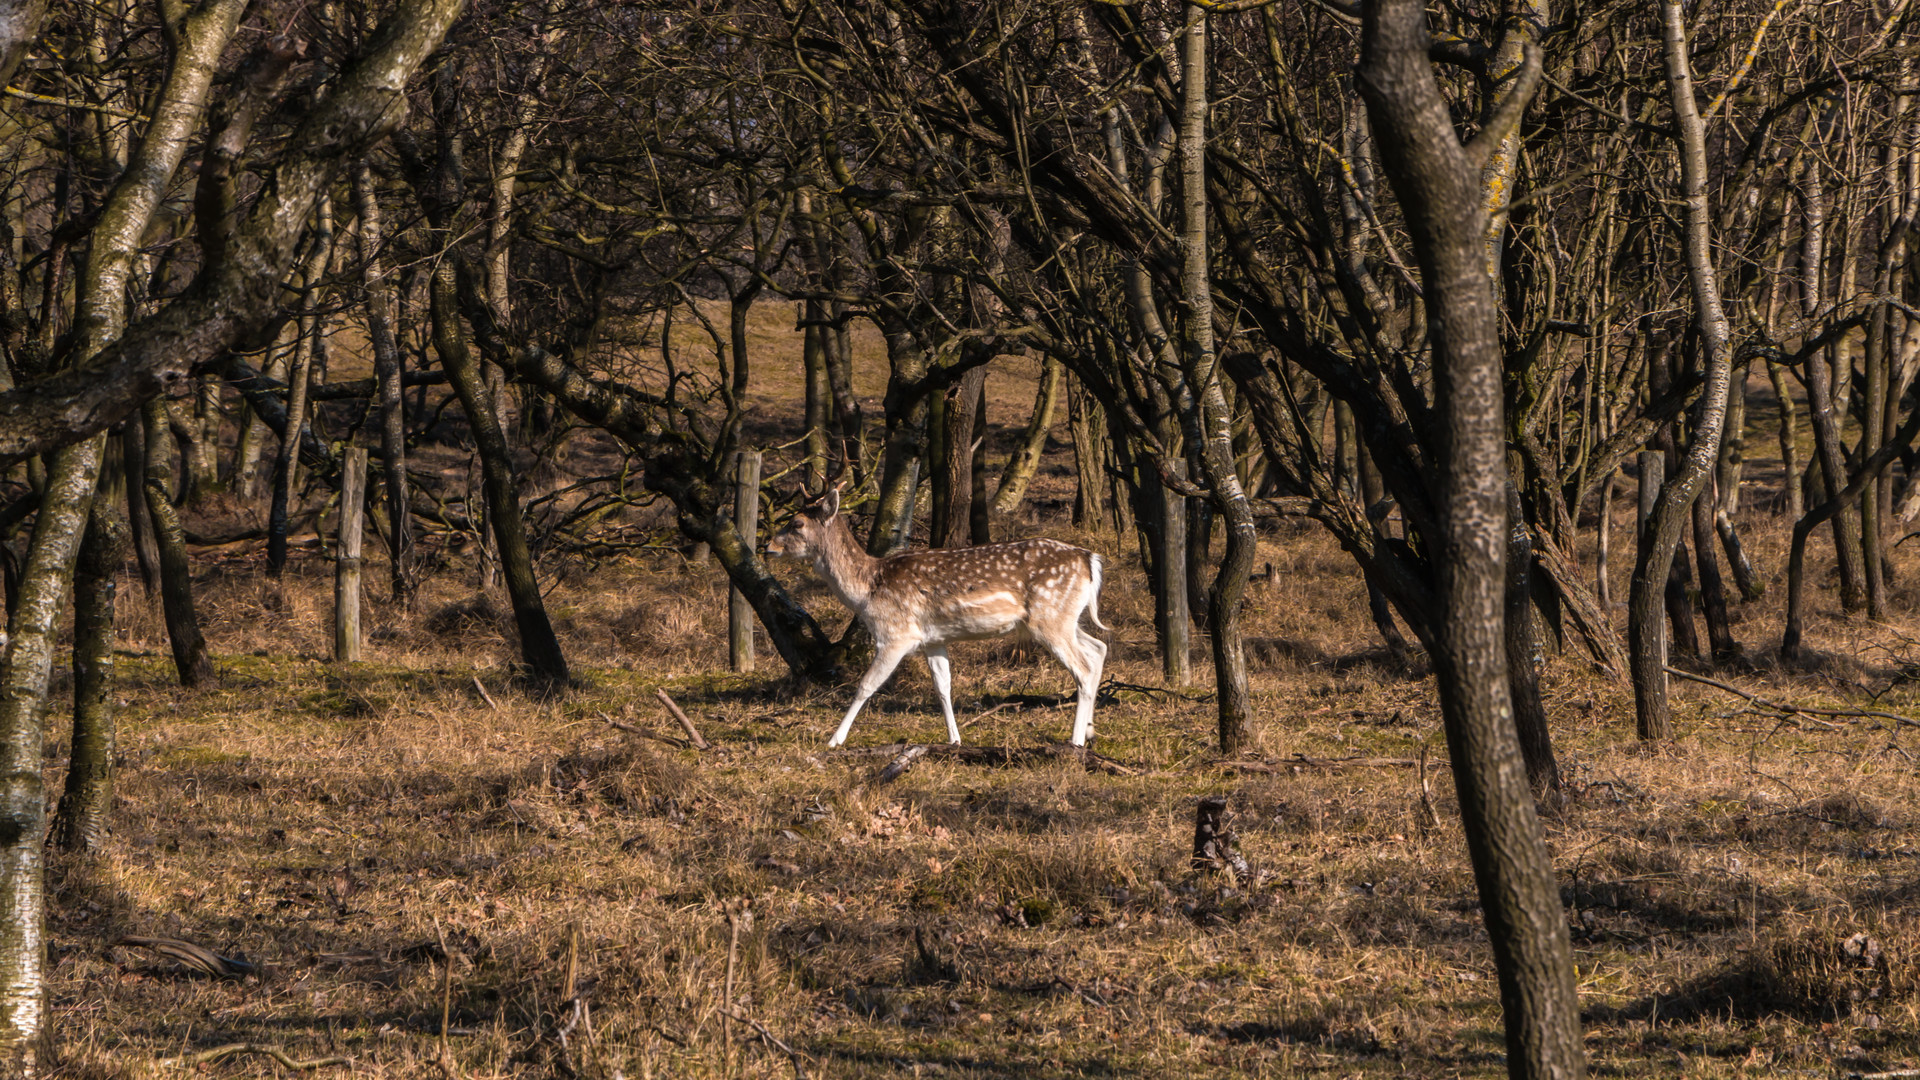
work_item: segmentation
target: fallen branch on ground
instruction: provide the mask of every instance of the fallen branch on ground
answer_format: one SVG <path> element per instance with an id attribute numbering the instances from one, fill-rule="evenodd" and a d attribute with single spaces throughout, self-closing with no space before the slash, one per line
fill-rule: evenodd
<path id="1" fill-rule="evenodd" d="M 1824 709 L 1805 706 L 1782 705 L 1721 681 L 1691 673 L 1669 666 L 1664 669 L 1670 675 L 1716 688 L 1743 698 L 1752 704 L 1785 715 L 1797 715 L 1811 717 L 1827 716 L 1862 719 L 1872 718 L 1889 720 L 1905 726 L 1920 727 L 1920 721 L 1895 714 L 1875 710 L 1855 709 Z"/>
<path id="2" fill-rule="evenodd" d="M 158 1064 L 175 1066 L 192 1067 L 213 1062 L 236 1054 L 257 1054 L 270 1057 L 282 1067 L 296 1071 L 309 1071 L 327 1066 L 350 1065 L 351 1059 L 344 1056 L 325 1057 L 302 1061 L 291 1057 L 278 1047 L 255 1043 L 230 1043 L 194 1054 L 161 1060 Z"/>
<path id="3" fill-rule="evenodd" d="M 1415 768 L 1421 765 L 1420 759 L 1359 756 L 1339 758 L 1316 758 L 1298 754 L 1279 762 L 1260 762 L 1231 760 L 1217 762 L 1217 766 L 1249 772 L 1268 774 L 1284 772 L 1296 768 L 1312 768 L 1335 769 L 1351 767 L 1374 768 Z M 1443 761 L 1431 762 L 1429 767 L 1447 767 L 1450 763 Z"/>
<path id="4" fill-rule="evenodd" d="M 685 748 L 691 745 L 689 741 L 655 732 L 651 730 L 617 720 L 602 711 L 596 714 L 601 720 L 618 730 L 662 742 L 677 748 Z"/>
<path id="5" fill-rule="evenodd" d="M 736 1010 L 728 1009 L 722 1011 L 732 1018 L 748 1024 L 771 1046 L 787 1055 L 795 1071 L 796 1080 L 807 1080 L 807 1075 L 802 1062 L 810 1060 L 807 1056 L 793 1048 L 773 1034 L 762 1023 L 748 1015 Z"/>
<path id="6" fill-rule="evenodd" d="M 659 689 L 656 695 L 676 721 L 680 724 L 685 731 L 691 744 L 698 750 L 705 751 L 710 749 L 710 745 L 699 732 L 690 719 L 664 689 Z"/>
<path id="7" fill-rule="evenodd" d="M 239 978 L 260 972 L 260 964 L 224 957 L 194 943 L 178 939 L 123 936 L 116 944 L 150 949 L 179 963 L 186 968 L 217 978 Z"/>

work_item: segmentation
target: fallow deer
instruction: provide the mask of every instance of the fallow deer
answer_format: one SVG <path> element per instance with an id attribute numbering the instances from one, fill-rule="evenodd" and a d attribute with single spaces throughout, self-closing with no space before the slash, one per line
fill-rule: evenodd
<path id="1" fill-rule="evenodd" d="M 839 515 L 839 490 L 834 490 L 796 515 L 768 544 L 769 555 L 809 560 L 874 637 L 875 660 L 860 681 L 852 704 L 828 746 L 843 744 L 860 710 L 910 652 L 920 651 L 936 686 L 952 744 L 962 741 L 951 702 L 948 642 L 990 638 L 1022 630 L 1049 650 L 1073 675 L 1077 688 L 1076 714 L 1070 742 L 1084 747 L 1091 733 L 1092 713 L 1108 646 L 1080 628 L 1082 613 L 1101 631 L 1097 605 L 1103 577 L 1100 555 L 1056 540 L 1036 539 L 952 549 L 918 551 L 875 557 L 868 555 Z"/>

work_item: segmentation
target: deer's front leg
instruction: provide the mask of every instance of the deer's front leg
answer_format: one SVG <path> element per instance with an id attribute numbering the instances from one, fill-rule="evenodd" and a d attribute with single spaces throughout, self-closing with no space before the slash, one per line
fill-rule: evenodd
<path id="1" fill-rule="evenodd" d="M 864 704 L 887 680 L 904 657 L 915 649 L 917 642 L 900 642 L 890 641 L 877 646 L 874 662 L 859 682 L 855 698 L 843 721 L 828 744 L 829 749 L 844 744 L 855 718 Z"/>
<path id="2" fill-rule="evenodd" d="M 922 653 L 937 691 L 947 725 L 950 743 L 956 745 L 962 742 L 951 701 L 950 663 L 948 654 L 944 646 L 931 646 L 923 649 Z"/>

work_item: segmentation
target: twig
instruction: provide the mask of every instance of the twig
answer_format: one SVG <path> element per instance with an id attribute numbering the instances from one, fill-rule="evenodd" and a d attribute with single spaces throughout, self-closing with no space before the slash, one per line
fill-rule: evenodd
<path id="1" fill-rule="evenodd" d="M 674 701 L 664 689 L 660 689 L 655 694 L 687 734 L 690 742 L 697 749 L 703 751 L 710 749 L 710 745 L 699 732 L 691 720 Z"/>
<path id="2" fill-rule="evenodd" d="M 660 734 L 651 730 L 617 720 L 602 712 L 595 714 L 602 720 L 617 730 L 662 742 L 678 748 L 684 748 L 691 745 L 687 740 Z"/>
<path id="3" fill-rule="evenodd" d="M 890 761 L 875 778 L 875 785 L 889 783 L 910 769 L 917 760 L 928 752 L 929 746 L 922 744 L 908 747 Z"/>
<path id="4" fill-rule="evenodd" d="M 1424 832 L 1439 828 L 1440 820 L 1433 802 L 1428 771 L 1429 748 L 1427 743 L 1422 742 L 1418 760 L 1421 815 L 1420 825 Z"/>
<path id="5" fill-rule="evenodd" d="M 194 1054 L 161 1060 L 159 1064 L 186 1067 L 192 1067 L 212 1062 L 237 1054 L 259 1054 L 269 1057 L 285 1068 L 296 1071 L 309 1071 L 328 1066 L 351 1065 L 352 1058 L 342 1056 L 301 1060 L 292 1058 L 282 1050 L 270 1045 L 254 1043 L 230 1043 Z"/>
<path id="6" fill-rule="evenodd" d="M 1839 710 L 1779 704 L 1724 682 L 1691 673 L 1669 666 L 1664 669 L 1670 675 L 1716 688 L 1737 695 L 1755 705 L 1788 715 L 1849 717 L 1854 718 L 1873 718 L 1889 720 L 1907 726 L 1920 727 L 1920 721 L 1890 713 L 1872 710 L 1854 709 Z"/>
<path id="7" fill-rule="evenodd" d="M 807 1080 L 807 1074 L 802 1061 L 812 1060 L 802 1053 L 796 1050 L 776 1036 L 763 1024 L 747 1014 L 729 1008 L 722 1010 L 725 1015 L 750 1025 L 765 1042 L 787 1055 L 794 1069 L 796 1080 Z"/>
<path id="8" fill-rule="evenodd" d="M 725 975 L 722 1007 L 723 1023 L 723 1043 L 726 1048 L 726 1071 L 730 1076 L 733 1072 L 734 1049 L 731 1038 L 731 1023 L 733 1016 L 733 1004 L 738 947 L 741 925 L 740 909 L 733 901 L 725 905 L 725 914 L 730 930 L 730 938 Z"/>
<path id="9" fill-rule="evenodd" d="M 494 711 L 501 711 L 501 707 L 491 696 L 482 683 L 479 677 L 476 674 L 473 678 L 473 684 L 480 695 Z"/>
<path id="10" fill-rule="evenodd" d="M 1026 703 L 1022 701 L 1007 701 L 996 705 L 960 724 L 963 729 L 969 727 L 987 717 L 1006 709 L 1022 709 Z"/>

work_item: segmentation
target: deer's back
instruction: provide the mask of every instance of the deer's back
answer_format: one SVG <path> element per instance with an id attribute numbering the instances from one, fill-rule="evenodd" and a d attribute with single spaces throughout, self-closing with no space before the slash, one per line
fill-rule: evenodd
<path id="1" fill-rule="evenodd" d="M 1084 549 L 1051 539 L 1034 539 L 963 548 L 914 551 L 886 558 L 876 581 L 875 599 L 885 602 L 870 604 L 871 615 L 878 621 L 918 619 L 931 641 L 997 636 L 1018 628 L 1035 609 L 1053 608 L 1075 601 L 1086 577 L 1089 553 Z"/>

